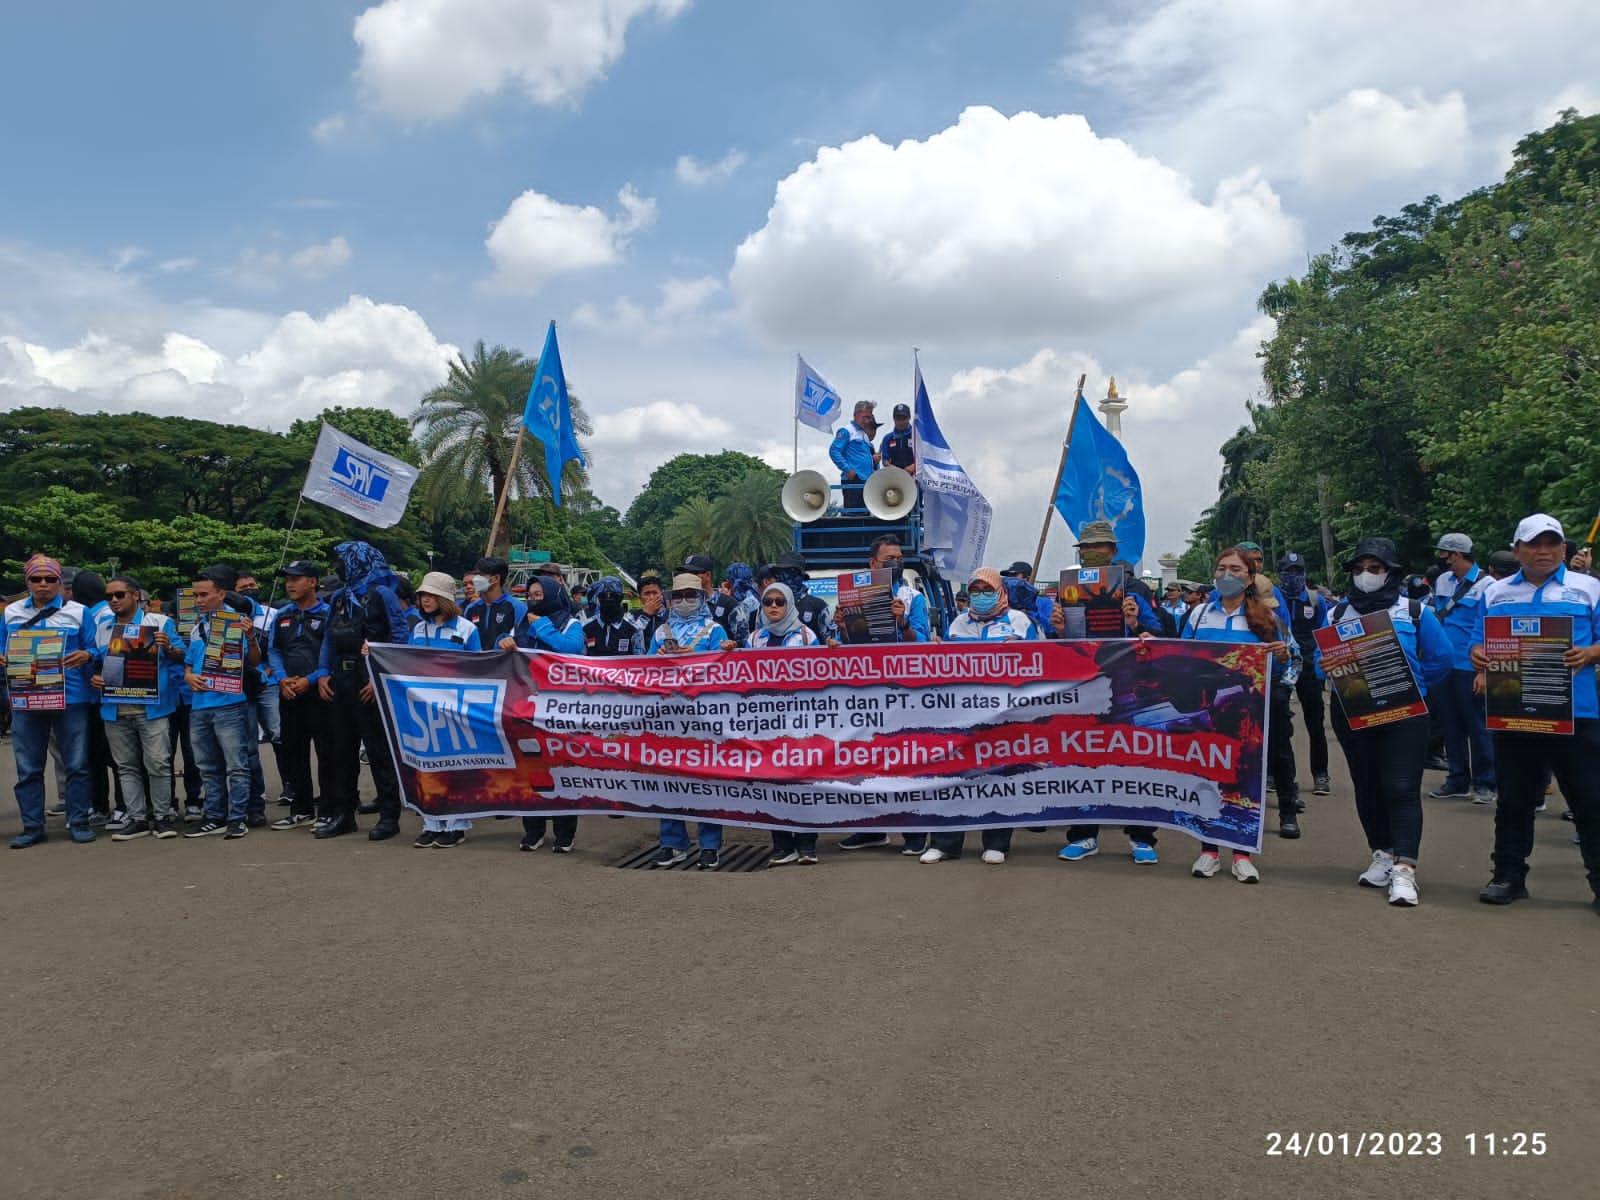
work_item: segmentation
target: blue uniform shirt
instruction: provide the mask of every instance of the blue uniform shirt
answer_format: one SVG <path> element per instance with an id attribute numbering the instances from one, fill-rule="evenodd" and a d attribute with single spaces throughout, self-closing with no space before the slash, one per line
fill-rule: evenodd
<path id="1" fill-rule="evenodd" d="M 872 444 L 869 435 L 853 423 L 838 430 L 830 447 L 830 459 L 841 472 L 841 476 L 852 471 L 858 476 L 857 482 L 864 481 L 875 469 Z"/>
<path id="2" fill-rule="evenodd" d="M 1452 647 L 1454 670 L 1474 671 L 1470 658 L 1470 651 L 1479 621 L 1484 593 L 1494 580 L 1474 563 L 1463 580 L 1452 574 L 1441 574 L 1435 584 L 1435 593 L 1432 599 L 1433 610 L 1441 623 Z M 1457 597 L 1461 582 L 1466 582 L 1470 585 Z"/>
<path id="3" fill-rule="evenodd" d="M 1425 605 L 1420 606 L 1419 621 L 1413 622 L 1411 614 L 1412 600 L 1401 594 L 1387 612 L 1422 696 L 1449 677 L 1453 658 L 1449 639 L 1433 611 Z M 1345 602 L 1330 607 L 1323 620 L 1323 627 L 1348 619 L 1355 613 Z M 1317 654 L 1320 672 L 1320 649 Z"/>
<path id="4" fill-rule="evenodd" d="M 1556 616 L 1572 618 L 1573 646 L 1578 647 L 1592 646 L 1600 639 L 1600 582 L 1589 576 L 1569 572 L 1562 565 L 1538 587 L 1526 580 L 1521 571 L 1506 579 L 1490 583 L 1484 593 L 1472 644 L 1482 646 L 1484 639 L 1484 616 Z M 1600 701 L 1597 697 L 1594 666 L 1587 666 L 1574 673 L 1573 686 L 1574 717 L 1579 719 L 1600 717 Z"/>

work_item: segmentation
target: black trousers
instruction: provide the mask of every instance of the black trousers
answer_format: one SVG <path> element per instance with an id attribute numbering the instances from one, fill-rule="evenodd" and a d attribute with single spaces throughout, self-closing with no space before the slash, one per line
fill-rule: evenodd
<path id="1" fill-rule="evenodd" d="M 842 483 L 843 506 L 847 510 L 865 510 L 863 494 L 864 483 L 859 481 L 852 483 L 848 482 Z M 864 513 L 848 513 L 848 515 L 864 516 Z"/>
<path id="2" fill-rule="evenodd" d="M 336 676 L 333 702 L 328 705 L 329 747 L 330 770 L 323 774 L 322 815 L 330 818 L 355 817 L 361 748 L 367 749 L 369 767 L 374 781 L 380 822 L 398 822 L 401 806 L 398 782 L 377 703 L 363 703 L 359 696 L 360 685 L 366 682 L 366 672 L 350 671 L 342 677 L 350 681 L 342 685 Z"/>
<path id="3" fill-rule="evenodd" d="M 960 857 L 965 841 L 965 831 L 935 831 L 930 836 L 932 848 L 937 849 L 952 857 Z M 1003 853 L 1009 852 L 1015 830 L 1011 826 L 1002 828 L 985 828 L 980 831 L 983 850 L 997 850 Z"/>
<path id="4" fill-rule="evenodd" d="M 180 702 L 173 712 L 170 723 L 174 782 L 174 799 L 178 796 L 178 782 L 181 777 L 184 806 L 191 809 L 202 808 L 204 799 L 203 784 L 194 755 L 190 735 L 190 723 L 191 705 Z M 181 775 L 178 766 L 180 748 L 182 757 Z"/>
<path id="5" fill-rule="evenodd" d="M 1324 682 L 1317 679 L 1308 659 L 1306 667 L 1295 686 L 1295 693 L 1300 701 L 1302 717 L 1306 726 L 1310 748 L 1310 768 L 1313 777 L 1328 773 L 1329 761 L 1329 750 L 1325 720 L 1326 698 Z"/>
<path id="6" fill-rule="evenodd" d="M 1493 735 L 1498 790 L 1493 857 L 1495 880 L 1524 882 L 1534 842 L 1535 811 L 1544 797 L 1545 769 L 1551 770 L 1572 813 L 1589 884 L 1596 896 L 1600 896 L 1600 774 L 1595 773 L 1600 757 L 1600 718 L 1579 718 L 1573 736 L 1498 732 Z"/>
<path id="7" fill-rule="evenodd" d="M 574 815 L 549 817 L 556 843 L 569 846 L 574 841 L 578 825 L 578 817 Z M 543 837 L 546 829 L 546 817 L 524 817 L 522 821 L 525 841 L 532 842 Z"/>
<path id="8" fill-rule="evenodd" d="M 317 795 L 328 796 L 338 786 L 331 783 L 332 758 L 331 747 L 332 735 L 330 705 L 320 697 L 314 687 L 306 695 L 280 701 L 281 732 L 277 752 L 279 767 L 286 793 L 291 797 L 291 815 L 315 814 Z M 317 787 L 312 782 L 311 753 L 314 746 L 317 760 Z"/>
<path id="9" fill-rule="evenodd" d="M 1416 866 L 1423 828 L 1422 777 L 1430 734 L 1426 714 L 1364 730 L 1352 730 L 1340 706 L 1334 703 L 1332 718 L 1335 734 L 1345 756 L 1351 775 L 1357 811 L 1370 849 L 1392 851 L 1399 861 Z"/>

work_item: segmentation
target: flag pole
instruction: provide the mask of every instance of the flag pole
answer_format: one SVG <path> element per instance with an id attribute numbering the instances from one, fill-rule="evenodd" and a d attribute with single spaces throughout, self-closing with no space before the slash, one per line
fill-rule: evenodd
<path id="1" fill-rule="evenodd" d="M 513 485 L 516 470 L 519 464 L 521 449 L 526 428 L 525 423 L 519 421 L 518 432 L 507 473 L 505 484 L 498 499 L 485 553 L 486 558 L 493 555 L 496 539 L 502 519 L 505 513 L 510 490 Z M 560 483 L 559 478 L 551 482 L 554 488 L 559 489 Z"/>
<path id="2" fill-rule="evenodd" d="M 1048 500 L 1041 533 L 1032 565 L 1033 578 L 1037 580 L 1056 500 L 1064 473 L 1080 403 L 1087 377 L 1083 372 L 1078 382 L 1068 426 L 1054 483 Z"/>
<path id="3" fill-rule="evenodd" d="M 303 489 L 298 497 L 277 565 L 273 573 L 273 580 L 269 593 L 268 608 L 270 608 L 275 597 L 278 578 L 286 559 L 289 545 L 305 498 Z"/>

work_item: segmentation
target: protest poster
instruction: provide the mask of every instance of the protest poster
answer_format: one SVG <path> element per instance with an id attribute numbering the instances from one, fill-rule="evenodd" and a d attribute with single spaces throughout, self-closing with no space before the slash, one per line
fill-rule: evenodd
<path id="1" fill-rule="evenodd" d="M 1428 709 L 1387 610 L 1363 615 L 1352 615 L 1334 625 L 1314 630 L 1323 668 L 1330 680 L 1352 730 L 1361 730 L 1427 713 Z"/>
<path id="2" fill-rule="evenodd" d="M 207 619 L 207 637 L 201 672 L 209 690 L 216 693 L 237 694 L 243 692 L 243 676 L 245 665 L 245 637 L 252 624 L 250 617 L 224 609 L 209 615 Z"/>
<path id="3" fill-rule="evenodd" d="M 190 637 L 199 618 L 199 614 L 193 587 L 179 587 L 176 592 L 176 607 L 175 624 L 180 637 L 185 640 Z"/>
<path id="4" fill-rule="evenodd" d="M 1065 639 L 1070 640 L 1123 638 L 1128 635 L 1122 606 L 1125 595 L 1125 568 L 1120 563 L 1102 567 L 1081 567 L 1061 572 L 1056 599 L 1063 609 Z"/>
<path id="5" fill-rule="evenodd" d="M 105 702 L 134 705 L 152 705 L 159 701 L 161 663 L 160 650 L 155 642 L 158 626 L 119 623 L 112 626 L 100 672 L 102 683 L 101 696 Z"/>
<path id="6" fill-rule="evenodd" d="M 45 711 L 66 709 L 64 665 L 66 634 L 60 629 L 40 627 L 15 629 L 10 633 L 6 648 L 8 693 L 13 711 Z"/>
<path id="7" fill-rule="evenodd" d="M 899 641 L 898 629 L 890 607 L 896 595 L 889 569 L 842 573 L 837 578 L 837 602 L 835 617 L 841 641 L 850 644 L 894 643 Z"/>
<path id="8" fill-rule="evenodd" d="M 529 652 L 466 654 L 373 644 L 368 659 L 405 799 L 417 810 L 435 816 L 604 814 L 707 820 L 756 828 L 899 832 L 1099 823 L 1167 826 L 1234 849 L 1261 848 L 1268 657 L 1263 646 L 1170 640 L 954 646 L 923 644 L 701 654 L 665 659 L 604 660 Z"/>
<path id="9" fill-rule="evenodd" d="M 1488 657 L 1485 694 L 1488 729 L 1497 732 L 1524 732 L 1571 735 L 1574 731 L 1572 671 L 1562 659 L 1572 645 L 1572 618 L 1549 616 L 1488 616 L 1484 617 L 1485 651 Z"/>

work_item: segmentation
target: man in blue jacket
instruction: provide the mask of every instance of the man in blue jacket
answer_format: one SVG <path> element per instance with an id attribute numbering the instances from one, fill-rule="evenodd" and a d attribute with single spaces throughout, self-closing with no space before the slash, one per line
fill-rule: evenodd
<path id="1" fill-rule="evenodd" d="M 1436 547 L 1446 571 L 1437 577 L 1431 604 L 1452 645 L 1452 672 L 1433 697 L 1439 712 L 1444 737 L 1448 769 L 1445 781 L 1428 795 L 1435 799 L 1470 796 L 1476 804 L 1494 804 L 1496 783 L 1493 744 L 1487 730 L 1484 701 L 1472 691 L 1475 672 L 1469 654 L 1481 611 L 1484 593 L 1493 580 L 1474 563 L 1472 540 L 1465 533 L 1451 532 L 1440 538 Z"/>
<path id="2" fill-rule="evenodd" d="M 1309 741 L 1314 795 L 1326 795 L 1330 791 L 1329 752 L 1325 722 L 1325 676 L 1317 660 L 1314 631 L 1325 623 L 1327 604 L 1319 592 L 1307 586 L 1307 570 L 1303 555 L 1290 551 L 1279 559 L 1279 590 L 1287 605 L 1287 612 L 1281 614 L 1291 630 L 1307 669 L 1302 670 L 1294 685 L 1299 700 Z"/>
<path id="3" fill-rule="evenodd" d="M 875 419 L 875 403 L 861 400 L 855 404 L 851 423 L 838 430 L 830 447 L 830 459 L 841 472 L 845 510 L 855 512 L 864 512 L 863 489 L 865 481 L 878 466 L 879 458 L 873 447 L 873 439 L 880 424 Z"/>

